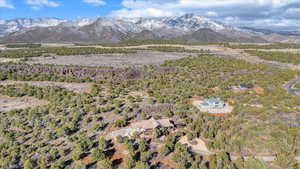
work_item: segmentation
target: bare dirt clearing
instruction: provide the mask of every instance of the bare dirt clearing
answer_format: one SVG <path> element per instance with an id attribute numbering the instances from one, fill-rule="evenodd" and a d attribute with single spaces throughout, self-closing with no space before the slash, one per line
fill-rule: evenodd
<path id="1" fill-rule="evenodd" d="M 44 100 L 40 100 L 32 97 L 12 97 L 0 95 L 0 112 L 5 112 L 16 109 L 24 109 L 26 108 L 40 106 L 48 104 L 48 102 Z"/>
<path id="2" fill-rule="evenodd" d="M 185 144 L 193 150 L 191 151 L 203 153 L 205 154 L 209 154 L 211 153 L 206 145 L 206 144 L 201 138 L 197 138 L 192 141 L 189 141 L 187 137 L 187 136 L 182 137 L 179 141 L 181 144 Z"/>
<path id="3" fill-rule="evenodd" d="M 185 49 L 192 50 L 207 50 L 218 51 L 223 50 L 223 46 L 217 45 L 182 45 L 166 44 L 156 44 L 152 45 L 146 45 L 132 46 L 116 47 L 112 47 L 96 46 L 91 46 L 89 47 L 101 48 L 116 49 L 120 48 L 133 49 L 137 48 L 142 49 L 148 49 L 146 48 L 155 46 L 170 47 L 184 47 Z"/>
<path id="4" fill-rule="evenodd" d="M 70 43 L 42 43 L 42 46 L 45 47 L 76 47 L 74 44 Z"/>
<path id="5" fill-rule="evenodd" d="M 70 65 L 93 66 L 100 66 L 121 67 L 137 66 L 152 65 L 158 65 L 163 63 L 167 60 L 174 60 L 179 59 L 190 56 L 197 56 L 197 54 L 193 53 L 194 54 L 188 53 L 164 52 L 149 51 L 139 51 L 134 54 L 111 54 L 89 55 L 67 56 L 46 57 L 48 58 L 42 57 L 38 57 L 32 58 L 27 62 L 30 64 L 45 64 L 66 65 Z"/>
<path id="6" fill-rule="evenodd" d="M 296 53 L 300 53 L 300 49 L 259 49 L 259 51 L 275 52 L 285 52 Z M 256 50 L 258 49 L 254 49 L 252 50 Z"/>
<path id="7" fill-rule="evenodd" d="M 121 48 L 132 49 L 137 48 L 142 49 L 146 49 L 149 47 L 157 46 L 176 47 L 184 47 L 185 49 L 194 50 L 209 50 L 216 51 L 223 50 L 223 46 L 219 45 L 189 45 L 171 44 L 159 44 L 145 45 L 129 46 L 111 47 L 107 46 L 109 47 L 98 45 L 91 45 L 87 46 L 81 45 L 83 46 L 67 43 L 43 43 L 42 46 L 45 47 L 70 47 L 74 48 L 87 47 L 104 48 L 109 49 L 117 49 Z"/>
<path id="8" fill-rule="evenodd" d="M 0 63 L 13 62 L 17 62 L 20 60 L 18 59 L 4 58 L 0 58 Z"/>
<path id="9" fill-rule="evenodd" d="M 104 48 L 147 48 L 153 46 L 163 46 L 180 47 L 184 47 L 185 49 L 192 50 L 210 50 L 214 55 L 222 57 L 230 57 L 244 60 L 252 63 L 265 64 L 266 64 L 278 67 L 285 69 L 299 70 L 300 68 L 299 66 L 296 66 L 292 64 L 287 63 L 283 63 L 272 61 L 268 61 L 258 58 L 260 57 L 255 56 L 245 53 L 243 49 L 233 49 L 227 48 L 221 45 L 177 45 L 167 44 L 165 45 L 143 45 L 139 46 L 119 47 L 109 47 L 95 46 L 93 47 Z M 264 51 L 280 51 L 285 52 L 300 53 L 300 49 L 270 49 Z M 256 45 L 266 45 L 264 44 L 259 44 L 259 43 Z"/>
<path id="10" fill-rule="evenodd" d="M 79 93 L 90 92 L 92 87 L 92 83 L 71 83 L 59 82 L 41 81 L 13 81 L 8 80 L 4 81 L 0 81 L 0 85 L 6 86 L 7 85 L 24 84 L 31 85 L 29 86 L 43 87 L 54 86 L 58 86 L 64 88 L 65 88 L 74 92 Z"/>

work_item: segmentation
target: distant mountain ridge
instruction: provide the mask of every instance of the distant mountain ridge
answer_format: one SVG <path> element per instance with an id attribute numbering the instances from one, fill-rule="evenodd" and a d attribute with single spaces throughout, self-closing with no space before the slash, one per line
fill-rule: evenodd
<path id="1" fill-rule="evenodd" d="M 282 35 L 295 36 L 300 36 L 300 31 L 280 31 L 268 29 L 255 28 L 247 27 L 240 27 L 241 29 L 248 30 L 261 33 L 268 35 L 271 34 L 278 34 Z"/>
<path id="2" fill-rule="evenodd" d="M 143 40 L 148 39 L 157 40 L 155 39 L 172 40 L 199 41 L 215 41 L 219 42 L 223 41 L 230 42 L 264 42 L 268 41 L 264 36 L 264 34 L 258 31 L 234 27 L 193 14 L 186 14 L 186 15 L 170 17 L 150 18 L 114 18 L 104 17 L 91 19 L 87 18 L 74 21 L 70 21 L 62 19 L 53 18 L 31 19 L 19 19 L 6 21 L 0 20 L 0 41 L 5 43 L 6 42 L 79 42 L 96 43 L 94 42 L 104 43 L 119 42 L 124 40 L 137 39 Z"/>
<path id="3" fill-rule="evenodd" d="M 0 20 L 0 36 L 3 36 L 7 34 L 19 31 L 21 31 L 27 28 L 38 27 L 45 27 L 56 26 L 60 24 L 60 23 L 67 22 L 67 20 L 60 19 L 56 18 L 42 18 L 38 19 L 22 18 L 17 18 L 19 19 L 9 20 Z"/>

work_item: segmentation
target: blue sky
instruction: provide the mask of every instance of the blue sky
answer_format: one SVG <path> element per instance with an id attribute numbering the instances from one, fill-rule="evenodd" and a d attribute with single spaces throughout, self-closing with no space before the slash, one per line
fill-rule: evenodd
<path id="1" fill-rule="evenodd" d="M 54 17 L 68 19 L 75 19 L 89 17 L 109 16 L 118 17 L 156 17 L 180 15 L 187 13 L 196 13 L 200 15 L 232 25 L 241 26 L 264 27 L 275 27 L 296 30 L 300 30 L 300 0 L 0 0 L 0 19 L 11 19 L 23 17 L 31 18 L 48 17 Z"/>
<path id="2" fill-rule="evenodd" d="M 30 4 L 25 0 L 6 0 L 7 4 L 12 5 L 13 8 L 8 7 L 4 7 L 0 8 L 0 19 L 4 19 L 25 18 L 54 17 L 68 19 L 75 19 L 87 17 L 96 17 L 109 15 L 111 11 L 114 11 L 122 8 L 121 0 L 110 0 L 108 5 L 106 2 L 105 4 L 89 3 L 85 2 L 82 0 L 65 0 L 51 1 L 57 3 L 57 5 L 41 4 L 33 5 L 35 4 Z"/>

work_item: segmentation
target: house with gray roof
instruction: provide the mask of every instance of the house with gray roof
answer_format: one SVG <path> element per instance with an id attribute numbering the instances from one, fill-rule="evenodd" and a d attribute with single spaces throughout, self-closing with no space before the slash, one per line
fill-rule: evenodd
<path id="1" fill-rule="evenodd" d="M 200 104 L 201 107 L 208 109 L 222 109 L 226 106 L 225 102 L 221 99 L 217 97 L 211 97 L 213 98 L 206 99 L 202 102 Z"/>

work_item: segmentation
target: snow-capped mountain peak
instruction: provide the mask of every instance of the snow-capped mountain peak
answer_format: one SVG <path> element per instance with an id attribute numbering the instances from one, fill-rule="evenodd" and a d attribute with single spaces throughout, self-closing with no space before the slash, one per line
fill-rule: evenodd
<path id="1" fill-rule="evenodd" d="M 166 20 L 165 22 L 169 25 L 180 28 L 186 31 L 193 30 L 197 30 L 205 28 L 208 28 L 217 31 L 229 28 L 229 26 L 225 26 L 225 25 L 209 19 L 204 17 L 193 14 L 185 14 L 185 15 L 177 17 L 173 17 Z"/>
<path id="2" fill-rule="evenodd" d="M 81 27 L 92 24 L 93 23 L 98 19 L 96 18 L 84 18 L 82 19 L 70 21 L 67 21 L 60 24 L 60 25 L 68 27 Z"/>
<path id="3" fill-rule="evenodd" d="M 172 39 L 176 38 L 201 39 L 205 38 L 205 40 L 225 40 L 240 39 L 241 36 L 245 39 L 251 39 L 253 35 L 250 33 L 198 15 L 192 14 L 186 14 L 181 16 L 150 18 L 113 18 L 109 17 L 93 18 L 86 18 L 72 21 L 68 21 L 63 19 L 52 18 L 30 19 L 19 19 L 4 21 L 0 21 L 0 35 L 4 36 L 5 41 L 23 41 L 21 42 L 34 41 L 57 41 L 61 38 L 62 41 L 74 41 L 78 39 L 77 41 L 97 41 L 114 42 L 136 38 L 155 39 Z"/>
<path id="4" fill-rule="evenodd" d="M 68 20 L 53 18 L 41 18 L 37 19 L 25 18 L 16 18 L 18 19 L 10 20 L 1 20 L 0 23 L 0 36 L 14 32 L 20 31 L 24 29 L 35 27 L 46 27 L 55 26 L 59 25 L 59 24 L 67 21 Z"/>
<path id="5" fill-rule="evenodd" d="M 116 18 L 86 18 L 73 21 L 63 20 L 65 19 L 49 18 L 32 19 L 28 18 L 20 18 L 12 20 L 0 20 L 0 36 L 30 28 L 37 27 L 48 27 L 60 25 L 64 26 L 81 27 L 89 25 L 101 20 L 100 26 L 109 26 L 115 29 L 120 29 L 117 31 L 126 32 L 132 32 L 136 33 L 145 30 L 151 31 L 159 29 L 174 29 L 179 30 L 183 32 L 195 31 L 200 29 L 207 28 L 211 29 L 215 31 L 221 31 L 219 30 L 229 29 L 230 27 L 212 20 L 193 14 L 186 14 L 182 16 L 167 17 L 155 18 L 122 18 L 124 19 Z"/>
<path id="6" fill-rule="evenodd" d="M 211 20 L 207 18 L 193 14 L 186 14 L 182 16 L 167 17 L 157 18 L 137 18 L 123 19 L 129 22 L 131 22 L 144 29 L 148 30 L 152 30 L 164 28 L 167 29 L 167 28 L 178 29 L 185 32 L 190 31 L 195 31 L 200 29 L 207 28 L 211 29 L 215 31 L 218 31 L 226 29 L 230 29 L 232 28 L 216 21 Z"/>
<path id="7" fill-rule="evenodd" d="M 84 18 L 82 19 L 81 19 L 76 22 L 77 23 L 77 27 L 78 25 L 79 27 L 89 25 L 93 23 L 98 19 L 94 18 Z"/>

